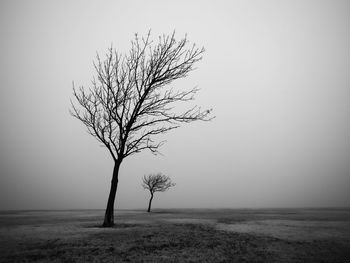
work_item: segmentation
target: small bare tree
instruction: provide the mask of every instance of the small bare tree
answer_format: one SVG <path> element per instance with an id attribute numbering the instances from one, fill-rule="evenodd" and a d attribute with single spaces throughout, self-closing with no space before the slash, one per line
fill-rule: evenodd
<path id="1" fill-rule="evenodd" d="M 186 37 L 176 41 L 175 34 L 159 37 L 157 42 L 150 41 L 150 33 L 144 38 L 139 39 L 136 34 L 135 40 L 131 42 L 131 50 L 125 55 L 120 55 L 114 48 L 109 49 L 103 60 L 97 54 L 97 60 L 94 64 L 97 76 L 88 90 L 81 86 L 78 90 L 73 86 L 73 92 L 76 104 L 72 103 L 71 114 L 83 123 L 87 128 L 88 132 L 107 148 L 114 162 L 114 167 L 110 190 L 104 219 L 103 226 L 109 227 L 114 225 L 114 205 L 118 182 L 119 167 L 125 158 L 146 149 L 156 154 L 159 148 L 164 142 L 156 142 L 154 137 L 179 127 L 179 123 L 188 123 L 199 120 L 210 120 L 210 110 L 202 110 L 197 106 L 192 106 L 181 112 L 173 110 L 177 103 L 192 101 L 198 89 L 196 88 L 181 90 L 176 90 L 168 87 L 174 80 L 186 77 L 194 68 L 194 64 L 201 60 L 204 49 L 192 45 L 188 46 L 188 41 Z"/>
<path id="2" fill-rule="evenodd" d="M 148 207 L 147 212 L 151 212 L 151 205 L 154 195 L 155 192 L 163 192 L 167 190 L 171 187 L 175 186 L 175 185 L 168 176 L 162 174 L 162 173 L 159 173 L 155 174 L 151 174 L 147 176 L 146 175 L 143 177 L 143 181 L 142 184 L 143 188 L 149 190 L 151 195 L 151 198 L 150 198 Z"/>

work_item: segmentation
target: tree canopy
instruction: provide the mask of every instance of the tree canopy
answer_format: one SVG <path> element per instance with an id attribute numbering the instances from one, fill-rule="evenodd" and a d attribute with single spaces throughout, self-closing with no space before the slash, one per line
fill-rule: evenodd
<path id="1" fill-rule="evenodd" d="M 103 60 L 98 54 L 94 66 L 98 75 L 92 80 L 92 87 L 88 89 L 80 86 L 78 90 L 73 86 L 74 96 L 80 108 L 72 104 L 72 115 L 84 123 L 90 134 L 98 139 L 108 149 L 114 160 L 134 154 L 146 149 L 156 154 L 163 142 L 154 141 L 154 136 L 179 127 L 179 123 L 186 123 L 198 120 L 209 120 L 210 110 L 202 110 L 197 106 L 192 106 L 179 113 L 173 110 L 177 103 L 193 100 L 198 88 L 182 89 L 175 90 L 169 86 L 174 80 L 186 77 L 194 68 L 194 64 L 202 58 L 204 48 L 197 48 L 195 44 L 188 47 L 188 41 L 186 37 L 178 41 L 175 38 L 175 33 L 169 36 L 162 35 L 155 44 L 150 39 L 150 34 L 140 40 L 137 34 L 131 44 L 130 53 L 121 56 L 114 48 L 109 49 Z"/>

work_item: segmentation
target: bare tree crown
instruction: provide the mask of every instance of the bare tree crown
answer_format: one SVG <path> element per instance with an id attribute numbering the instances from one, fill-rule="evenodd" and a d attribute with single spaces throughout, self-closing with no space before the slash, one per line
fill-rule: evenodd
<path id="1" fill-rule="evenodd" d="M 161 174 L 163 173 L 158 173 L 156 174 L 151 174 L 143 177 L 143 181 L 142 184 L 143 188 L 149 190 L 152 194 L 156 192 L 163 192 L 167 190 L 171 187 L 175 186 L 175 185 L 168 176 Z"/>
<path id="2" fill-rule="evenodd" d="M 92 82 L 92 86 L 88 89 L 81 86 L 78 90 L 73 86 L 73 92 L 77 105 L 72 102 L 71 114 L 85 124 L 90 134 L 98 139 L 108 149 L 114 160 L 121 160 L 128 156 L 148 148 L 152 153 L 157 153 L 159 148 L 164 142 L 154 142 L 154 136 L 179 127 L 179 123 L 186 123 L 198 120 L 209 120 L 210 110 L 202 111 L 200 107 L 193 106 L 180 113 L 176 113 L 173 109 L 176 103 L 191 101 L 198 90 L 196 87 L 186 90 L 175 90 L 167 86 L 175 80 L 186 77 L 188 73 L 194 69 L 194 64 L 200 60 L 205 49 L 197 48 L 195 44 L 190 46 L 186 37 L 178 41 L 175 38 L 175 34 L 159 37 L 158 42 L 150 41 L 150 32 L 146 37 L 139 39 L 137 34 L 131 44 L 130 53 L 123 55 L 119 54 L 114 48 L 110 48 L 103 59 L 98 55 L 94 65 L 97 75 Z"/>

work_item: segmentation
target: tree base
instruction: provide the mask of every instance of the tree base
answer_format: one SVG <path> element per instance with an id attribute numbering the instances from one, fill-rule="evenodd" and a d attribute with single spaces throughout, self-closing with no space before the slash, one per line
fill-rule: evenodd
<path id="1" fill-rule="evenodd" d="M 102 227 L 113 227 L 114 226 L 114 222 L 104 222 L 102 225 Z"/>

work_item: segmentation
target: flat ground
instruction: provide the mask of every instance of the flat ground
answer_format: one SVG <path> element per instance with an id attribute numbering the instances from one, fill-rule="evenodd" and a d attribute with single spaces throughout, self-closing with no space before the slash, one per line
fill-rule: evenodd
<path id="1" fill-rule="evenodd" d="M 142 211 L 116 210 L 116 226 L 111 229 L 101 228 L 103 210 L 63 211 L 30 211 L 0 212 L 0 262 L 350 262 L 350 209 L 280 209 L 242 210 L 230 209 L 210 210 L 171 209 L 167 210 L 155 210 L 150 214 Z"/>

